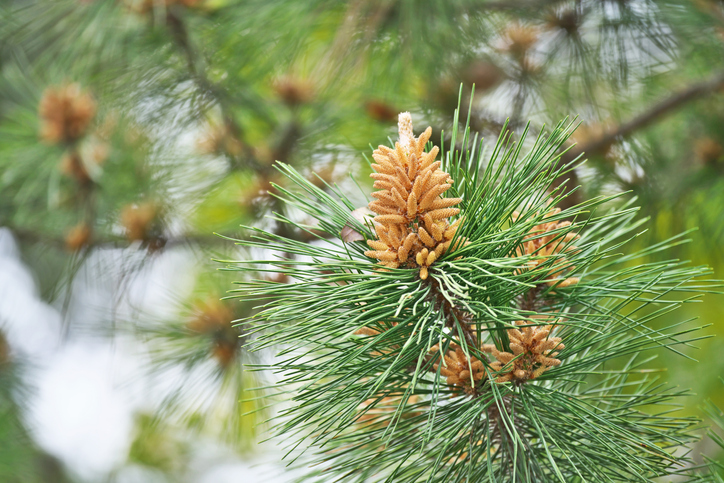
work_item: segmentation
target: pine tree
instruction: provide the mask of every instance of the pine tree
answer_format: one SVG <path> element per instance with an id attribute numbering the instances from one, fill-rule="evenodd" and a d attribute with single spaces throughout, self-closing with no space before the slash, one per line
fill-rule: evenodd
<path id="1" fill-rule="evenodd" d="M 637 336 L 617 342 L 635 353 L 653 339 L 659 355 L 679 351 L 687 357 L 667 365 L 663 380 L 692 387 L 697 396 L 683 401 L 685 416 L 713 418 L 695 406 L 707 398 L 722 406 L 718 341 L 702 341 L 700 355 L 657 334 L 684 332 L 710 322 L 715 326 L 694 339 L 716 333 L 721 302 L 712 296 L 670 314 L 643 284 L 677 284 L 700 273 L 671 260 L 692 260 L 693 266 L 722 267 L 722 111 L 724 10 L 720 1 L 582 0 L 247 1 L 217 0 L 10 0 L 0 4 L 0 226 L 17 241 L 23 262 L 37 281 L 39 296 L 63 314 L 65 341 L 87 332 L 89 323 L 78 314 L 88 304 L 84 287 L 102 288 L 108 309 L 89 322 L 95 334 L 131 342 L 148 356 L 136 380 L 170 382 L 164 402 L 139 414 L 128 461 L 180 480 L 190 469 L 184 442 L 201 434 L 248 456 L 259 432 L 252 427 L 266 418 L 267 390 L 253 390 L 273 376 L 251 369 L 286 347 L 296 330 L 290 320 L 258 337 L 229 323 L 257 315 L 260 302 L 244 297 L 219 301 L 238 272 L 220 273 L 212 259 L 251 260 L 241 283 L 276 288 L 260 296 L 268 308 L 287 303 L 290 290 L 308 295 L 298 283 L 310 255 L 327 263 L 330 243 L 349 264 L 309 268 L 330 283 L 315 290 L 359 290 L 348 272 L 367 274 L 372 285 L 397 301 L 392 315 L 383 303 L 377 320 L 361 323 L 369 309 L 354 305 L 359 321 L 333 329 L 339 339 L 328 343 L 353 345 L 361 354 L 339 351 L 344 367 L 373 351 L 362 367 L 371 375 L 387 360 L 382 380 L 394 379 L 389 390 L 366 378 L 340 390 L 345 402 L 337 453 L 345 454 L 351 431 L 366 422 L 380 427 L 375 442 L 422 426 L 425 444 L 455 430 L 419 420 L 433 408 L 430 397 L 451 397 L 450 411 L 470 400 L 505 401 L 479 417 L 511 422 L 528 408 L 506 403 L 512 396 L 567 379 L 566 391 L 584 391 L 576 382 L 593 369 L 578 360 L 585 344 L 606 345 L 589 328 L 625 322 Z M 149 272 L 170 260 L 184 260 L 184 280 L 169 280 L 173 311 L 123 310 Z M 455 308 L 460 324 L 474 324 L 472 333 L 443 320 L 410 326 L 402 285 L 387 286 L 400 276 L 409 283 L 437 293 L 438 312 Z M 635 371 L 650 371 L 657 363 L 621 358 L 588 376 L 589 386 L 631 395 Z M 7 404 L 14 416 L 0 423 L 1 434 L 23 433 L 23 455 L 41 455 L 24 426 L 23 377 L 8 378 Z M 429 141 L 443 149 L 430 162 L 434 184 L 415 190 L 416 175 L 405 160 Z M 387 141 L 401 110 L 432 132 L 404 130 L 400 154 Z M 545 456 L 538 471 L 554 471 L 546 447 L 562 471 L 574 465 L 557 457 L 562 450 L 546 434 L 533 448 Z M 470 467 L 463 460 L 479 454 L 457 441 L 442 452 L 459 456 L 423 467 Z M 654 462 L 662 453 L 643 456 L 639 448 L 628 471 L 674 472 Z M 462 304 L 468 297 L 495 309 L 493 329 L 467 320 L 482 306 Z M 618 300 L 597 305 L 611 285 L 597 281 L 626 269 Z M 684 422 L 662 432 L 661 441 L 691 442 Z M 299 187 L 318 202 L 305 218 L 300 215 Z M 271 249 L 285 261 L 281 271 L 258 263 Z M 643 318 L 630 322 L 617 305 L 641 291 L 629 302 Z M 414 365 L 404 377 L 385 372 L 404 361 Z M 703 442 L 689 447 L 695 466 L 702 463 Z M 548 131 L 545 126 L 569 115 L 579 120 Z M 257 243 L 251 251 L 231 245 L 228 238 Z M 324 358 L 330 349 L 291 344 Z M 453 114 L 458 105 L 471 106 L 465 123 Z M 385 146 L 363 163 L 369 144 Z M 26 363 L 9 336 L 16 365 Z M 592 258 L 594 237 L 607 242 Z M 0 321 L 9 318 L 0 292 Z M 472 260 L 492 260 L 496 265 L 466 265 Z M 486 139 L 475 142 L 465 125 Z M 480 301 L 481 290 L 498 297 Z M 490 472 L 509 463 L 496 459 Z M 675 323 L 700 315 L 702 322 Z M 16 474 L 31 474 L 20 462 Z M 611 347 L 599 364 L 615 356 Z M 379 226 L 371 219 L 391 215 Z"/>

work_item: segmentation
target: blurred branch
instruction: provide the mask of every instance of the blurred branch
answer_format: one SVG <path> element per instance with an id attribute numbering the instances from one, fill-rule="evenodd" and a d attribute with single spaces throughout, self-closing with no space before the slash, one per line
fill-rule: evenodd
<path id="1" fill-rule="evenodd" d="M 652 106 L 647 110 L 627 122 L 623 123 L 616 129 L 608 131 L 598 138 L 584 144 L 575 146 L 561 157 L 560 163 L 569 163 L 579 156 L 585 154 L 589 156 L 600 153 L 617 140 L 627 137 L 639 130 L 643 129 L 691 101 L 713 94 L 724 87 L 724 72 L 720 72 L 708 79 L 694 84 L 684 89 L 674 93 L 667 98 Z M 579 184 L 575 171 L 571 171 L 565 175 L 569 180 L 559 179 L 556 183 L 556 187 L 566 183 L 568 192 Z M 566 208 L 582 202 L 580 189 L 565 199 L 562 204 Z"/>
<path id="2" fill-rule="evenodd" d="M 37 232 L 33 230 L 16 228 L 8 226 L 11 231 L 21 243 L 38 243 L 48 245 L 61 250 L 65 250 L 66 246 L 66 242 L 63 236 L 50 235 L 45 232 Z M 205 244 L 209 245 L 218 244 L 228 245 L 228 240 L 212 234 L 204 235 L 187 235 L 175 237 L 164 238 L 164 247 L 183 244 Z M 92 240 L 90 246 L 95 247 L 118 248 L 126 248 L 131 244 L 126 237 L 120 236 L 107 235 L 102 237 L 97 237 Z M 235 235 L 227 234 L 226 236 L 232 237 Z"/>
<path id="3" fill-rule="evenodd" d="M 238 238 L 239 234 L 230 233 L 210 234 L 189 234 L 169 237 L 161 236 L 156 239 L 148 239 L 141 244 L 141 248 L 145 249 L 154 243 L 162 243 L 155 249 L 163 249 L 181 245 L 201 245 L 210 246 L 217 245 L 229 247 L 228 238 Z M 0 228 L 8 228 L 21 244 L 43 244 L 59 250 L 66 250 L 66 242 L 63 236 L 49 234 L 45 232 L 7 226 L 0 226 Z M 123 236 L 106 235 L 102 237 L 95 236 L 90 243 L 89 248 L 127 248 L 133 243 Z M 322 238 L 333 238 L 330 234 L 320 230 L 312 229 L 308 232 L 302 231 L 284 232 L 291 239 L 303 242 L 308 242 Z"/>
<path id="4" fill-rule="evenodd" d="M 168 12 L 168 24 L 172 34 L 178 46 L 184 54 L 190 74 L 199 89 L 208 93 L 215 99 L 221 110 L 225 125 L 232 135 L 241 142 L 242 150 L 242 157 L 246 162 L 247 166 L 253 169 L 261 176 L 266 176 L 275 171 L 271 165 L 258 160 L 244 138 L 242 128 L 236 121 L 226 105 L 224 92 L 206 77 L 198 66 L 195 53 L 190 41 L 187 29 L 181 17 L 173 11 Z M 301 134 L 301 129 L 296 122 L 292 122 L 285 131 L 274 153 L 275 159 L 287 162 Z M 277 234 L 292 239 L 298 239 L 295 233 L 290 232 L 286 224 L 277 222 Z M 283 209 L 278 199 L 274 197 L 274 206 L 281 214 Z M 234 164 L 238 163 L 239 159 L 233 159 Z"/>
<path id="5" fill-rule="evenodd" d="M 658 120 L 665 115 L 689 102 L 714 93 L 724 86 L 724 71 L 709 79 L 692 85 L 687 88 L 675 93 L 629 121 L 620 125 L 618 129 L 608 132 L 601 137 L 580 147 L 576 146 L 569 152 L 570 160 L 583 153 L 595 154 L 600 152 L 617 139 L 626 137 Z"/>
<path id="6" fill-rule="evenodd" d="M 231 113 L 226 103 L 226 97 L 221 89 L 209 79 L 198 65 L 195 52 L 190 40 L 186 26 L 182 19 L 177 13 L 170 9 L 167 14 L 167 24 L 176 44 L 185 57 L 190 76 L 199 90 L 207 93 L 214 98 L 222 113 L 224 123 L 232 135 L 241 142 L 243 158 L 248 166 L 256 170 L 263 168 L 263 163 L 256 159 L 252 150 L 245 141 L 243 130 Z M 239 159 L 232 159 L 233 164 L 238 165 Z"/>
<path id="7" fill-rule="evenodd" d="M 562 2 L 562 0 L 502 0 L 500 1 L 495 1 L 485 2 L 475 5 L 476 10 L 532 10 L 538 12 L 542 9 Z"/>

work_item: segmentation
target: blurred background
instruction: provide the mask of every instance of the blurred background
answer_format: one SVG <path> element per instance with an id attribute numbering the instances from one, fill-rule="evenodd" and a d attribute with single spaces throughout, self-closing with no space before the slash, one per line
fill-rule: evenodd
<path id="1" fill-rule="evenodd" d="M 272 165 L 276 159 L 291 164 L 320 186 L 330 183 L 371 189 L 366 155 L 396 133 L 397 113 L 410 110 L 418 132 L 431 124 L 436 144 L 451 131 L 460 91 L 464 111 L 470 106 L 472 129 L 494 144 L 505 122 L 518 137 L 528 123 L 532 138 L 567 115 L 581 120 L 564 160 L 585 152 L 586 162 L 569 175 L 568 187 L 581 185 L 568 202 L 625 191 L 618 204 L 633 199 L 650 221 L 633 245 L 657 242 L 698 226 L 687 243 L 664 255 L 711 266 L 720 278 L 724 265 L 724 3 L 718 0 L 670 1 L 630 0 L 350 0 L 3 0 L 0 9 L 0 480 L 11 482 L 160 482 L 291 481 L 273 441 L 261 444 L 269 402 L 260 386 L 274 382 L 274 375 L 245 370 L 244 365 L 270 361 L 274 353 L 246 354 L 240 332 L 229 323 L 254 311 L 243 299 L 221 301 L 236 275 L 214 260 L 254 259 L 218 235 L 242 237 L 241 224 L 261 226 L 304 242 L 308 237 L 268 218 L 274 213 L 293 216 L 268 193 L 285 184 Z M 707 337 L 683 352 L 700 363 L 664 352 L 653 364 L 664 383 L 693 389 L 680 413 L 707 418 L 701 407 L 708 401 L 724 405 L 724 345 L 723 298 L 710 295 L 656 323 L 664 325 L 687 319 Z M 693 452 L 713 451 L 705 439 Z"/>

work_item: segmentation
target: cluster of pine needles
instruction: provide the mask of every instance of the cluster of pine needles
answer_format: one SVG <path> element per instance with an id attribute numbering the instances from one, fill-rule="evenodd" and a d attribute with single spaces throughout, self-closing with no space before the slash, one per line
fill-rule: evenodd
<path id="1" fill-rule="evenodd" d="M 375 191 L 368 205 L 371 214 L 359 219 L 360 207 L 343 188 L 323 183 L 318 187 L 288 165 L 277 166 L 298 189 L 276 186 L 279 198 L 304 214 L 298 219 L 276 218 L 319 238 L 311 242 L 295 241 L 259 228 L 247 227 L 248 237 L 237 244 L 269 253 L 267 259 L 229 262 L 229 269 L 248 274 L 234 292 L 239 297 L 260 304 L 258 315 L 242 323 L 252 351 L 281 346 L 274 364 L 256 367 L 282 374 L 274 388 L 292 400 L 276 417 L 275 431 L 289 446 L 289 459 L 328 481 L 460 482 L 481 481 L 647 481 L 660 476 L 704 474 L 682 448 L 696 440 L 695 419 L 673 415 L 668 407 L 687 392 L 665 388 L 653 378 L 645 351 L 661 349 L 687 357 L 679 348 L 699 338 L 685 321 L 665 328 L 653 328 L 651 321 L 716 286 L 702 279 L 710 270 L 660 258 L 660 253 L 683 240 L 682 236 L 637 250 L 629 248 L 644 221 L 635 219 L 637 209 L 614 194 L 565 209 L 556 208 L 567 196 L 553 183 L 573 167 L 560 161 L 574 124 L 563 122 L 531 142 L 524 131 L 515 141 L 507 126 L 492 147 L 459 126 L 457 113 L 450 138 L 451 152 L 432 145 L 430 128 L 415 137 L 409 112 L 399 117 L 399 142 L 375 149 L 371 165 Z M 257 271 L 282 274 L 287 283 L 251 275 Z"/>

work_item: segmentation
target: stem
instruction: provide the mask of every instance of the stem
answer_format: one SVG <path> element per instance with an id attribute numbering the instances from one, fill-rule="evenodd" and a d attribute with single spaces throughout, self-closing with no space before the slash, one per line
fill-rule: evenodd
<path id="1" fill-rule="evenodd" d="M 431 290 L 428 296 L 433 302 L 434 308 L 444 314 L 446 326 L 456 331 L 459 338 L 464 339 L 468 345 L 474 347 L 476 351 L 480 350 L 478 339 L 472 327 L 473 315 L 456 307 L 444 296 L 440 290 L 440 283 L 432 277 L 428 277 L 428 282 L 431 286 Z M 462 333 L 459 332 L 462 328 Z"/>
<path id="2" fill-rule="evenodd" d="M 543 289 L 543 284 L 538 284 L 533 288 L 532 288 L 520 296 L 519 305 L 518 303 L 520 309 L 526 311 L 534 311 L 538 309 L 538 299 Z"/>
<path id="3" fill-rule="evenodd" d="M 186 26 L 179 14 L 170 8 L 167 13 L 167 24 L 174 40 L 184 56 L 191 79 L 196 85 L 198 89 L 213 98 L 221 111 L 223 121 L 229 130 L 241 143 L 242 149 L 246 167 L 250 167 L 258 171 L 264 167 L 264 163 L 260 162 L 255 156 L 252 150 L 244 140 L 244 132 L 225 103 L 225 96 L 219 86 L 211 82 L 199 66 L 188 33 Z M 227 154 L 234 167 L 240 167 L 240 161 Z"/>
<path id="4" fill-rule="evenodd" d="M 575 147 L 569 155 L 571 160 L 581 153 L 591 154 L 600 152 L 617 139 L 629 136 L 634 132 L 648 126 L 663 116 L 681 107 L 689 102 L 714 93 L 724 86 L 724 72 L 720 72 L 711 78 L 692 85 L 671 95 L 667 98 L 652 106 L 646 111 L 640 114 L 629 121 L 620 125 L 618 129 L 606 133 L 601 137 L 580 147 Z"/>
<path id="5" fill-rule="evenodd" d="M 706 80 L 693 84 L 686 88 L 672 94 L 632 119 L 622 124 L 616 129 L 605 133 L 600 137 L 582 145 L 575 146 L 560 159 L 559 164 L 568 163 L 584 153 L 589 156 L 600 153 L 616 140 L 627 137 L 659 120 L 664 116 L 671 113 L 689 102 L 711 95 L 724 87 L 724 70 Z M 566 185 L 566 192 L 577 186 L 578 181 L 574 170 L 563 175 L 568 179 L 567 183 L 563 177 L 558 179 L 554 182 L 554 186 Z M 582 201 L 580 189 L 562 200 L 561 207 L 566 208 L 574 206 Z"/>
<path id="6" fill-rule="evenodd" d="M 504 425 L 498 404 L 493 404 L 488 411 L 488 422 L 491 426 L 491 434 L 490 439 L 491 443 L 504 443 L 508 453 L 512 456 L 515 451 L 510 438 L 503 434 L 501 429 Z M 509 414 L 512 404 L 512 395 L 509 394 L 502 397 L 502 405 Z"/>
<path id="7" fill-rule="evenodd" d="M 480 10 L 498 10 L 502 11 L 509 10 L 522 10 L 530 12 L 536 12 L 547 7 L 560 3 L 563 0 L 504 0 L 500 1 L 479 2 L 481 3 L 475 7 L 471 8 L 471 10 L 475 9 Z"/>
<path id="8" fill-rule="evenodd" d="M 478 360 L 482 361 L 487 365 L 489 361 L 488 357 L 483 353 L 473 326 L 474 319 L 473 315 L 457 307 L 446 298 L 440 289 L 440 282 L 433 277 L 429 277 L 427 280 L 431 287 L 428 297 L 432 302 L 435 309 L 443 314 L 446 326 L 455 332 L 459 340 L 464 340 L 468 348 L 468 358 L 474 355 Z M 479 388 L 487 381 L 483 378 L 481 381 L 475 382 L 468 393 L 474 399 L 480 396 Z M 440 353 L 441 361 L 444 356 L 441 349 Z"/>

